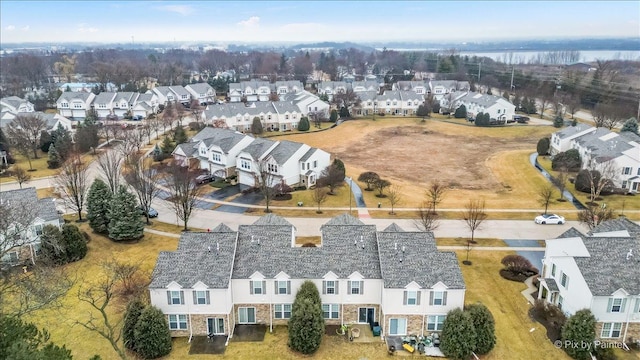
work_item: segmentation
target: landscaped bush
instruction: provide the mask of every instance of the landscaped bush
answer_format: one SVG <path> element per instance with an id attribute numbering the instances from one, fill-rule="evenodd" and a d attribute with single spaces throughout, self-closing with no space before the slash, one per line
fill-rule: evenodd
<path id="1" fill-rule="evenodd" d="M 461 105 L 455 110 L 454 117 L 455 118 L 460 118 L 465 119 L 467 116 L 467 112 L 466 107 L 465 105 Z"/>
<path id="2" fill-rule="evenodd" d="M 190 122 L 188 125 L 190 130 L 194 131 L 198 131 L 202 129 L 207 126 L 203 123 L 199 122 Z"/>
<path id="3" fill-rule="evenodd" d="M 578 311 L 568 319 L 562 328 L 562 339 L 563 343 L 570 342 L 574 344 L 593 344 L 596 336 L 595 332 L 596 320 L 594 316 L 589 309 L 584 309 Z M 591 360 L 591 348 L 582 346 L 575 347 L 573 346 L 564 346 L 563 348 L 567 354 L 574 359 L 583 360 Z"/>
<path id="4" fill-rule="evenodd" d="M 532 265 L 530 261 L 522 256 L 518 255 L 506 255 L 500 262 L 506 267 L 500 270 L 500 275 L 504 278 L 508 280 L 514 281 L 523 282 L 528 278 L 538 273 L 538 270 Z"/>
<path id="5" fill-rule="evenodd" d="M 136 350 L 139 355 L 146 359 L 155 359 L 166 355 L 171 352 L 172 345 L 170 332 L 166 317 L 161 310 L 152 306 L 147 306 L 142 312 L 135 326 L 134 333 Z"/>
<path id="6" fill-rule="evenodd" d="M 305 281 L 301 286 L 298 291 L 292 307 L 292 313 L 288 324 L 289 332 L 289 339 L 288 344 L 293 350 L 306 354 L 311 354 L 317 351 L 321 343 L 325 328 L 322 307 L 319 292 L 315 284 L 310 281 Z"/>
<path id="7" fill-rule="evenodd" d="M 563 312 L 556 306 L 545 302 L 545 300 L 541 299 L 535 301 L 534 306 L 529 311 L 530 317 L 545 327 L 547 332 L 547 336 L 551 342 L 561 339 L 561 330 L 567 319 Z"/>
<path id="8" fill-rule="evenodd" d="M 537 144 L 537 151 L 538 155 L 545 156 L 543 155 L 548 155 L 550 144 L 550 140 L 548 137 L 544 137 L 539 140 Z"/>
<path id="9" fill-rule="evenodd" d="M 440 347 L 445 356 L 452 359 L 464 360 L 469 359 L 476 348 L 476 333 L 472 318 L 468 313 L 464 312 L 459 308 L 449 311 L 444 321 Z"/>
<path id="10" fill-rule="evenodd" d="M 601 176 L 600 172 L 596 170 L 588 170 L 584 169 L 579 172 L 577 176 L 574 184 L 576 190 L 582 192 L 587 193 L 591 193 L 591 178 L 593 178 L 593 184 L 599 184 Z M 610 195 L 614 193 L 615 189 L 612 182 L 610 181 L 605 186 L 600 193 L 600 195 Z M 588 172 L 591 171 L 591 173 Z"/>
<path id="11" fill-rule="evenodd" d="M 468 312 L 471 317 L 476 333 L 476 347 L 474 352 L 478 354 L 487 354 L 493 349 L 496 343 L 495 328 L 495 321 L 489 309 L 483 303 L 478 303 L 467 306 L 464 312 Z"/>
<path id="12" fill-rule="evenodd" d="M 574 149 L 571 149 L 564 152 L 559 153 L 555 155 L 552 161 L 552 169 L 557 171 L 558 170 L 565 168 L 569 171 L 579 171 L 581 168 L 581 157 L 578 150 Z"/>

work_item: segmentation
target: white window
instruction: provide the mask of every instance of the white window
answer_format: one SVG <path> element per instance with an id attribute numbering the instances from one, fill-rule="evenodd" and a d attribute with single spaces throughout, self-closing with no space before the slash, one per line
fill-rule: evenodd
<path id="1" fill-rule="evenodd" d="M 271 173 L 277 173 L 278 171 L 278 165 L 274 164 L 268 164 L 268 171 Z"/>
<path id="2" fill-rule="evenodd" d="M 290 281 L 288 280 L 283 280 L 285 281 L 280 280 L 276 280 L 275 282 L 275 286 L 276 294 L 290 294 L 291 292 L 290 288 L 291 290 Z"/>
<path id="3" fill-rule="evenodd" d="M 212 160 L 217 162 L 221 162 L 221 155 L 218 153 L 214 153 L 216 152 L 212 153 Z"/>
<path id="4" fill-rule="evenodd" d="M 562 309 L 563 304 L 564 300 L 563 296 L 559 295 L 558 299 L 558 303 L 557 305 L 559 309 Z"/>
<path id="5" fill-rule="evenodd" d="M 353 295 L 359 294 L 363 294 L 364 281 L 349 281 L 348 284 L 348 294 L 355 294 Z"/>
<path id="6" fill-rule="evenodd" d="M 82 109 L 82 104 L 78 103 L 74 103 L 74 108 L 77 109 Z"/>
<path id="7" fill-rule="evenodd" d="M 301 168 L 304 172 L 305 168 L 305 163 L 301 163 Z"/>
<path id="8" fill-rule="evenodd" d="M 338 319 L 339 317 L 339 304 L 324 304 L 322 305 L 323 313 L 323 317 L 326 319 Z"/>
<path id="9" fill-rule="evenodd" d="M 561 285 L 567 289 L 568 289 L 569 279 L 569 277 L 565 274 L 567 273 L 562 273 L 561 280 Z"/>
<path id="10" fill-rule="evenodd" d="M 251 170 L 251 161 L 243 159 L 242 158 L 240 164 L 242 169 Z"/>
<path id="11" fill-rule="evenodd" d="M 403 304 L 406 305 L 420 305 L 420 293 L 417 291 L 404 291 L 404 299 Z"/>
<path id="12" fill-rule="evenodd" d="M 34 226 L 34 231 L 37 236 L 38 236 L 42 235 L 43 231 L 43 225 L 41 224 L 37 224 L 35 225 Z"/>
<path id="13" fill-rule="evenodd" d="M 317 160 L 316 160 L 314 161 L 313 162 L 313 168 L 317 168 Z"/>
<path id="14" fill-rule="evenodd" d="M 556 274 L 556 265 L 554 264 L 552 264 L 551 273 L 551 274 L 554 278 Z"/>
<path id="15" fill-rule="evenodd" d="M 622 174 L 625 175 L 631 175 L 632 173 L 632 168 L 630 167 L 624 167 L 622 170 Z"/>
<path id="16" fill-rule="evenodd" d="M 265 283 L 264 281 L 250 281 L 250 293 L 253 294 L 266 294 Z"/>
<path id="17" fill-rule="evenodd" d="M 62 102 L 64 103 L 61 103 L 61 107 L 66 108 L 70 107 L 68 106 L 70 105 L 66 102 Z"/>
<path id="18" fill-rule="evenodd" d="M 445 315 L 437 315 L 433 316 L 428 316 L 427 321 L 427 330 L 430 331 L 442 331 L 443 327 L 444 321 L 446 317 Z"/>
<path id="19" fill-rule="evenodd" d="M 99 104 L 98 108 L 99 107 L 101 109 L 106 109 L 106 104 Z"/>
<path id="20" fill-rule="evenodd" d="M 608 302 L 608 305 L 607 312 L 612 312 L 616 313 L 625 312 L 626 304 L 626 299 L 620 298 L 610 298 Z"/>
<path id="21" fill-rule="evenodd" d="M 184 305 L 184 296 L 183 291 L 173 291 L 169 290 L 171 291 L 167 291 L 168 304 L 171 305 Z"/>
<path id="22" fill-rule="evenodd" d="M 185 315 L 169 315 L 169 326 L 171 330 L 186 330 L 187 328 L 187 316 Z"/>
<path id="23" fill-rule="evenodd" d="M 327 294 L 332 295 L 338 294 L 338 281 L 330 280 L 325 280 L 327 281 L 323 281 L 323 294 Z"/>
<path id="24" fill-rule="evenodd" d="M 430 299 L 429 304 L 432 305 L 438 306 L 442 306 L 446 305 L 447 299 L 447 292 L 445 291 L 431 291 L 430 294 Z"/>
<path id="25" fill-rule="evenodd" d="M 603 323 L 603 325 L 601 333 L 601 337 L 604 338 L 616 338 L 620 337 L 622 323 Z"/>
<path id="26" fill-rule="evenodd" d="M 194 290 L 193 293 L 194 305 L 199 305 L 210 304 L 210 298 L 209 291 L 199 291 Z"/>
<path id="27" fill-rule="evenodd" d="M 291 309 L 292 305 L 290 304 L 275 304 L 274 307 L 274 318 L 279 319 L 289 319 L 291 316 Z"/>
<path id="28" fill-rule="evenodd" d="M 627 181 L 625 180 L 623 181 L 622 182 L 622 186 L 620 186 L 624 189 L 628 188 L 627 187 Z"/>

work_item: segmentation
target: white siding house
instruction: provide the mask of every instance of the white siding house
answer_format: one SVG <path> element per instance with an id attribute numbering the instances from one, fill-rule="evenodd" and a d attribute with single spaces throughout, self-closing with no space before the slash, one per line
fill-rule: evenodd
<path id="1" fill-rule="evenodd" d="M 95 94 L 88 92 L 63 92 L 56 102 L 56 106 L 59 114 L 65 117 L 73 120 L 84 119 L 91 108 L 91 105 L 95 97 Z"/>
<path id="2" fill-rule="evenodd" d="M 185 86 L 185 89 L 190 93 L 192 98 L 198 100 L 200 104 L 206 106 L 206 105 L 215 103 L 216 99 L 216 93 L 214 89 L 207 83 L 197 83 L 195 84 L 190 84 Z"/>
<path id="3" fill-rule="evenodd" d="M 585 124 L 579 123 L 574 126 L 567 127 L 551 135 L 550 150 L 550 155 L 555 155 L 561 152 L 564 152 L 572 148 L 572 142 L 573 140 L 582 136 L 596 131 L 596 128 Z"/>

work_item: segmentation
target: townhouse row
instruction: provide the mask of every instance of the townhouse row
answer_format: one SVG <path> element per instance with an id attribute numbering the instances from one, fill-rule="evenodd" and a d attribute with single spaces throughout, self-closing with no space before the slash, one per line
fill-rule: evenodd
<path id="1" fill-rule="evenodd" d="M 296 244 L 296 229 L 283 218 L 270 214 L 258 219 L 253 225 L 241 225 L 237 232 L 222 224 L 208 232 L 182 234 L 176 252 L 160 252 L 149 288 L 151 303 L 166 314 L 172 336 L 188 336 L 212 334 L 232 336 L 236 324 L 264 324 L 270 327 L 288 322 L 297 290 L 304 280 L 311 280 L 319 289 L 326 324 L 378 324 L 385 336 L 416 334 L 421 335 L 441 331 L 447 312 L 464 306 L 465 286 L 456 256 L 453 252 L 438 252 L 432 233 L 408 232 L 393 224 L 382 231 L 377 231 L 375 225 L 366 225 L 347 213 L 332 219 L 321 227 L 321 244 L 316 247 L 303 247 Z"/>
<path id="2" fill-rule="evenodd" d="M 604 128 L 598 128 L 579 123 L 575 126 L 571 126 L 552 134 L 550 145 L 550 154 L 554 155 L 574 148 L 580 153 L 583 169 L 596 169 L 602 171 L 609 167 L 608 175 L 615 186 L 636 193 L 640 191 L 640 136 L 631 132 L 614 132 Z"/>
<path id="3" fill-rule="evenodd" d="M 299 186 L 309 187 L 315 185 L 323 170 L 330 165 L 330 155 L 321 149 L 313 148 L 306 144 L 289 141 L 277 141 L 249 136 L 236 131 L 220 128 L 206 127 L 197 134 L 187 143 L 178 145 L 172 154 L 177 163 L 194 168 L 206 169 L 210 174 L 223 178 L 236 176 L 239 184 L 249 187 L 255 187 L 266 181 L 270 188 L 283 182 L 292 187 Z"/>

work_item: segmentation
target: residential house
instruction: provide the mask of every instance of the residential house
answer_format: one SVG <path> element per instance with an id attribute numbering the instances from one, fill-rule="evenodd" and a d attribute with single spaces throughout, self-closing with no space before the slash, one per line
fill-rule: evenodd
<path id="1" fill-rule="evenodd" d="M 322 95 L 326 95 L 329 101 L 332 101 L 335 94 L 344 93 L 348 92 L 346 91 L 351 89 L 351 85 L 343 81 L 324 81 L 317 84 L 317 89 L 318 93 Z"/>
<path id="2" fill-rule="evenodd" d="M 467 117 L 474 118 L 479 113 L 488 113 L 493 121 L 507 124 L 507 120 L 511 120 L 515 114 L 515 106 L 503 97 L 472 92 L 458 92 L 449 94 L 453 98 L 449 101 L 449 95 L 440 102 L 441 108 L 449 108 L 453 111 L 463 104 L 466 108 L 467 112 Z"/>
<path id="3" fill-rule="evenodd" d="M 27 100 L 22 99 L 16 96 L 11 96 L 0 99 L 0 107 L 2 113 L 8 112 L 16 116 L 22 113 L 30 113 L 35 111 L 32 103 Z"/>
<path id="4" fill-rule="evenodd" d="M 287 81 L 275 81 L 274 92 L 280 97 L 284 95 L 294 93 L 298 93 L 304 90 L 304 86 L 300 81 L 296 80 L 291 80 Z"/>
<path id="5" fill-rule="evenodd" d="M 292 102 L 297 108 L 302 116 L 308 116 L 317 114 L 321 114 L 325 117 L 329 118 L 329 113 L 330 105 L 326 102 L 322 101 L 318 96 L 307 91 L 305 90 L 295 93 L 290 93 L 280 96 L 280 102 Z"/>
<path id="6" fill-rule="evenodd" d="M 38 117 L 42 119 L 46 122 L 46 131 L 52 131 L 58 128 L 59 125 L 71 132 L 73 128 L 71 120 L 68 119 L 59 114 L 55 114 L 39 112 L 34 112 L 32 113 L 22 113 L 17 116 L 31 116 Z M 9 124 L 13 122 L 16 117 L 12 117 L 9 119 L 0 119 L 0 128 L 5 129 Z"/>
<path id="7" fill-rule="evenodd" d="M 424 96 L 430 91 L 429 84 L 422 81 L 399 81 L 392 85 L 392 90 L 412 91 L 417 94 Z"/>
<path id="8" fill-rule="evenodd" d="M 367 81 L 354 81 L 351 85 L 352 90 L 357 93 L 365 91 L 372 91 L 379 92 L 380 88 L 380 84 L 376 81 L 375 80 L 373 81 L 369 80 Z"/>
<path id="9" fill-rule="evenodd" d="M 230 102 L 240 102 L 244 98 L 248 102 L 254 102 L 258 101 L 263 102 L 269 101 L 271 90 L 271 85 L 268 81 L 251 80 L 249 81 L 242 81 L 239 83 L 229 83 L 229 94 Z"/>
<path id="10" fill-rule="evenodd" d="M 158 103 L 166 106 L 167 102 L 179 102 L 184 105 L 190 105 L 191 100 L 191 96 L 190 92 L 186 90 L 183 86 L 177 85 L 179 86 L 159 86 L 152 89 L 152 92 L 155 93 L 158 98 Z"/>
<path id="11" fill-rule="evenodd" d="M 577 123 L 576 126 L 567 127 L 551 135 L 550 147 L 549 151 L 551 155 L 555 155 L 561 152 L 564 152 L 572 148 L 572 141 L 577 138 L 587 134 L 595 132 L 597 128 L 581 123 Z"/>
<path id="12" fill-rule="evenodd" d="M 133 117 L 133 107 L 137 103 L 138 97 L 142 94 L 135 92 L 118 92 L 113 100 L 113 112 L 119 119 L 123 119 L 127 114 Z M 94 100 L 94 108 L 96 102 Z"/>
<path id="13" fill-rule="evenodd" d="M 304 281 L 313 281 L 319 290 L 326 324 L 366 324 L 379 323 L 385 336 L 416 334 L 423 335 L 441 330 L 447 310 L 463 307 L 465 287 L 455 254 L 438 252 L 432 234 L 418 232 L 409 234 L 394 224 L 379 233 L 374 225 L 367 225 L 347 214 L 332 219 L 321 227 L 321 244 L 316 247 L 304 247 L 296 244 L 296 228 L 278 215 L 268 214 L 251 225 L 240 225 L 237 232 L 222 224 L 205 233 L 183 233 L 176 252 L 160 252 L 149 288 L 151 303 L 165 313 L 173 336 L 187 336 L 211 334 L 233 336 L 235 324 L 264 324 L 270 327 L 288 322 L 297 290 Z"/>
<path id="14" fill-rule="evenodd" d="M 260 175 L 266 166 L 265 159 L 269 154 L 278 144 L 278 142 L 262 138 L 256 138 L 238 154 L 236 162 L 236 167 L 238 175 L 238 183 L 251 187 L 256 187 L 260 185 Z"/>
<path id="15" fill-rule="evenodd" d="M 190 84 L 184 87 L 191 95 L 192 98 L 198 100 L 199 104 L 205 106 L 216 102 L 216 94 L 215 89 L 205 82 L 203 83 Z"/>
<path id="16" fill-rule="evenodd" d="M 70 83 L 64 83 L 59 85 L 58 88 L 60 91 L 65 92 L 69 91 L 72 92 L 91 92 L 95 89 L 101 89 L 103 86 L 103 84 L 99 83 L 72 82 Z M 106 91 L 113 92 L 117 92 L 117 86 L 111 82 L 105 84 L 104 89 Z"/>
<path id="17" fill-rule="evenodd" d="M 148 92 L 144 94 L 139 94 L 134 104 L 131 109 L 133 116 L 141 116 L 145 118 L 152 114 L 156 114 L 158 110 L 158 96 L 152 92 Z"/>
<path id="18" fill-rule="evenodd" d="M 439 101 L 443 98 L 448 94 L 455 92 L 458 88 L 457 81 L 453 80 L 429 80 L 429 93 L 433 95 L 434 99 Z"/>
<path id="19" fill-rule="evenodd" d="M 372 113 L 383 113 L 393 115 L 400 115 L 404 116 L 415 115 L 419 106 L 424 103 L 424 96 L 411 91 L 395 90 L 390 90 L 383 93 L 372 98 L 373 92 L 362 92 L 357 94 L 361 98 L 360 108 L 354 113 L 365 115 Z"/>
<path id="20" fill-rule="evenodd" d="M 77 120 L 86 118 L 88 112 L 91 108 L 92 103 L 96 96 L 96 95 L 90 92 L 63 92 L 56 102 L 56 106 L 59 114 L 65 117 L 73 120 Z"/>
<path id="21" fill-rule="evenodd" d="M 110 115 L 114 115 L 114 101 L 116 97 L 117 93 L 113 92 L 102 92 L 97 95 L 93 101 L 93 107 L 99 119 L 103 119 Z"/>
<path id="22" fill-rule="evenodd" d="M 0 192 L 0 208 L 2 208 L 3 220 L 8 222 L 7 230 L 0 234 L 0 242 L 2 257 L 0 261 L 4 265 L 13 266 L 30 262 L 34 264 L 40 251 L 40 236 L 45 225 L 53 225 L 59 227 L 64 223 L 57 211 L 54 199 L 50 198 L 38 199 L 35 187 L 20 189 Z"/>
<path id="23" fill-rule="evenodd" d="M 289 131 L 297 128 L 298 124 L 302 115 L 299 108 L 291 102 L 283 101 L 278 102 L 255 102 L 246 107 L 244 103 L 230 103 L 209 105 L 202 114 L 203 121 L 213 125 L 216 121 L 223 120 L 229 128 L 242 132 L 247 132 L 251 130 L 251 126 L 255 117 L 259 117 L 265 131 Z"/>
<path id="24" fill-rule="evenodd" d="M 541 275 L 538 297 L 548 303 L 556 305 L 568 316 L 582 309 L 590 309 L 597 321 L 596 336 L 601 340 L 615 342 L 637 341 L 640 337 L 640 270 L 640 226 L 623 217 L 604 222 L 585 235 L 573 228 L 555 239 L 547 240 Z"/>

